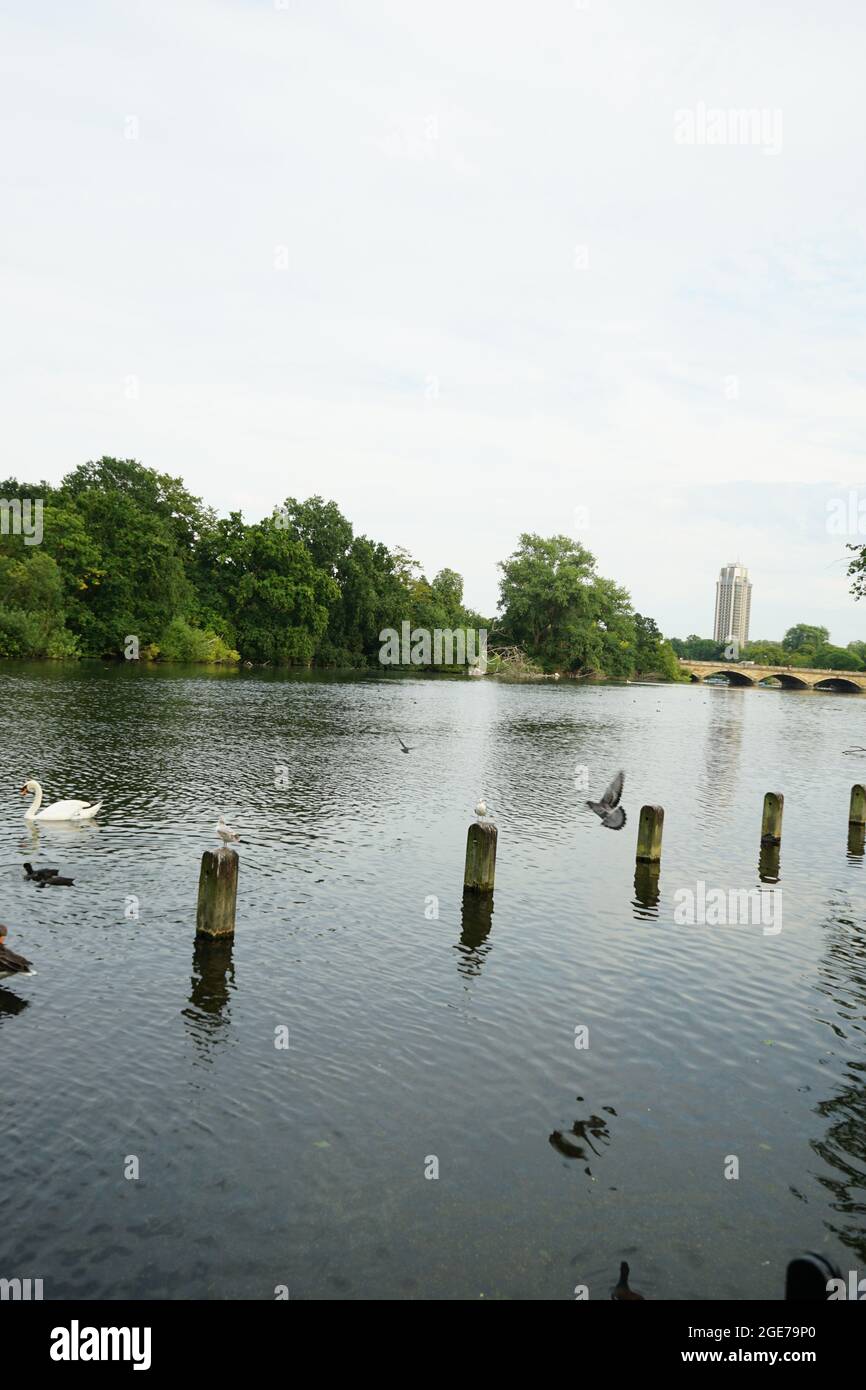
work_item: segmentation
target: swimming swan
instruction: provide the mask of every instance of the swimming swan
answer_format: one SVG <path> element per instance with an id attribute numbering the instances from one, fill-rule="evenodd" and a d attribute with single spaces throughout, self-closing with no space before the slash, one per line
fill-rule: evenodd
<path id="1" fill-rule="evenodd" d="M 93 818 L 99 811 L 102 805 L 101 801 L 94 804 L 79 800 L 72 799 L 55 802 L 40 810 L 43 798 L 42 787 L 38 781 L 29 779 L 20 790 L 22 795 L 35 794 L 34 800 L 24 814 L 24 819 L 31 821 L 81 821 Z"/>

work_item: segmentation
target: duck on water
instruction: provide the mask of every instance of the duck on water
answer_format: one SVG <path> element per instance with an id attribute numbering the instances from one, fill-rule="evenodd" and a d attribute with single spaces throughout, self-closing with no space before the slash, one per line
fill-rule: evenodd
<path id="1" fill-rule="evenodd" d="M 9 931 L 4 925 L 0 925 L 0 978 L 5 978 L 16 975 L 31 975 L 37 973 L 33 970 L 30 962 L 6 946 L 5 941 Z"/>

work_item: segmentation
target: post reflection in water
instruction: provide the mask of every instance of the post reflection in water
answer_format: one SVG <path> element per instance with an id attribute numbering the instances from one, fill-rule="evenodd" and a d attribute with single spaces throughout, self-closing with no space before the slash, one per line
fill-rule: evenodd
<path id="1" fill-rule="evenodd" d="M 182 1011 L 189 1034 L 200 1053 L 208 1058 L 213 1047 L 223 1041 L 230 1022 L 228 1007 L 234 986 L 233 943 L 232 938 L 211 940 L 197 937 L 194 942 L 189 1007 Z"/>
<path id="2" fill-rule="evenodd" d="M 461 911 L 461 934 L 459 943 L 455 948 L 460 954 L 458 965 L 459 972 L 468 978 L 479 976 L 484 962 L 491 948 L 487 941 L 492 926 L 493 904 L 493 894 L 479 894 L 464 890 Z"/>
<path id="3" fill-rule="evenodd" d="M 758 874 L 761 882 L 775 884 L 780 881 L 780 844 L 767 844 L 761 846 L 759 855 Z"/>
<path id="4" fill-rule="evenodd" d="M 660 862 L 637 862 L 635 867 L 633 913 L 636 920 L 658 919 L 658 905 L 660 901 L 659 879 L 660 875 Z"/>
<path id="5" fill-rule="evenodd" d="M 856 863 L 861 862 L 864 855 L 864 846 L 866 846 L 866 826 L 854 823 L 849 823 L 847 845 L 847 859 Z"/>
<path id="6" fill-rule="evenodd" d="M 862 1057 L 866 1010 L 866 933 L 848 903 L 829 902 L 826 927 L 826 957 L 819 967 L 819 988 L 834 1004 L 836 1047 L 846 1053 L 844 1079 L 834 1095 L 816 1105 L 815 1113 L 828 1123 L 821 1137 L 811 1140 L 813 1150 L 833 1172 L 818 1173 L 818 1180 L 831 1196 L 831 1210 L 839 1219 L 828 1219 L 826 1224 L 860 1264 L 866 1262 L 866 1074 Z"/>

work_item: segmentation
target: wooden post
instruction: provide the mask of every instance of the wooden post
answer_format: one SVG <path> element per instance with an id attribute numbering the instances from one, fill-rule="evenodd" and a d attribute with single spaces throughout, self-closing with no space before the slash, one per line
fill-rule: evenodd
<path id="1" fill-rule="evenodd" d="M 656 805 L 646 805 L 641 808 L 638 835 L 636 858 L 638 862 L 660 862 L 664 819 L 664 808 Z"/>
<path id="2" fill-rule="evenodd" d="M 498 831 L 494 823 L 486 821 L 472 823 L 468 830 L 464 877 L 464 889 L 476 893 L 491 893 L 494 887 L 497 840 Z"/>
<path id="3" fill-rule="evenodd" d="M 781 837 L 784 797 L 781 793 L 767 792 L 764 798 L 761 837 L 761 843 L 765 845 L 780 845 Z"/>
<path id="4" fill-rule="evenodd" d="M 236 851 L 225 846 L 215 851 L 204 851 L 202 858 L 199 881 L 196 926 L 196 936 L 215 938 L 230 936 L 234 934 L 239 858 Z"/>
<path id="5" fill-rule="evenodd" d="M 849 813 L 849 826 L 866 826 L 866 788 L 861 784 L 855 784 L 851 790 Z"/>

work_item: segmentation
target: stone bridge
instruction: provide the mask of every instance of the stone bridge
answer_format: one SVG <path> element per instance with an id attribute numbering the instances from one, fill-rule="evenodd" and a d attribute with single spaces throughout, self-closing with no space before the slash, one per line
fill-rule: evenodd
<path id="1" fill-rule="evenodd" d="M 777 680 L 783 687 L 795 689 L 816 689 L 830 691 L 866 692 L 866 671 L 860 672 L 781 667 L 720 660 L 714 661 L 699 661 L 680 658 L 679 663 L 682 669 L 688 671 L 693 681 L 700 682 L 711 676 L 726 676 L 732 685 L 754 686 L 769 679 Z"/>

